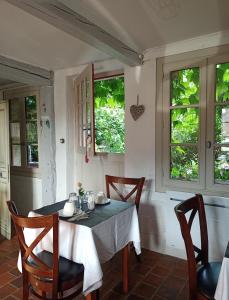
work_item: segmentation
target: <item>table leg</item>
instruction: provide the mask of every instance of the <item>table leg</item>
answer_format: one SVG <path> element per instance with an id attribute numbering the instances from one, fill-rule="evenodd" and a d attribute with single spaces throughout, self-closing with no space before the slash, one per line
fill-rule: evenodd
<path id="1" fill-rule="evenodd" d="M 97 290 L 90 293 L 86 296 L 86 300 L 99 300 L 99 289 L 97 289 Z"/>
<path id="2" fill-rule="evenodd" d="M 126 245 L 122 250 L 122 260 L 123 258 L 122 265 L 122 269 L 123 285 L 123 291 L 126 295 L 128 292 L 128 268 L 129 252 L 129 245 Z"/>

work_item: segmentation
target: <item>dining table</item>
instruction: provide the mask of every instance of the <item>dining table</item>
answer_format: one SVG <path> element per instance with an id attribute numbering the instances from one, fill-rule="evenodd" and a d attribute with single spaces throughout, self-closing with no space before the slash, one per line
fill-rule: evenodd
<path id="1" fill-rule="evenodd" d="M 224 255 L 218 281 L 215 294 L 215 300 L 228 300 L 229 298 L 229 242 L 228 242 L 225 254 Z"/>
<path id="2" fill-rule="evenodd" d="M 83 294 L 86 296 L 92 293 L 101 287 L 103 282 L 103 273 L 100 265 L 110 260 L 118 251 L 122 250 L 123 261 L 122 266 L 123 288 L 124 293 L 128 293 L 128 266 L 129 244 L 133 243 L 137 256 L 141 253 L 139 224 L 137 212 L 135 204 L 128 202 L 124 202 L 111 199 L 105 205 L 96 205 L 94 210 L 88 212 L 88 218 L 84 219 L 74 220 L 59 215 L 59 255 L 73 261 L 84 265 Z M 62 211 L 67 200 L 64 200 L 29 212 L 29 217 L 35 217 L 41 215 L 46 215 Z M 42 240 L 35 249 L 37 253 L 43 250 L 52 252 L 52 232 L 50 231 Z M 25 229 L 24 233 L 26 242 L 29 245 L 39 233 L 39 229 Z M 19 254 L 18 268 L 21 269 L 20 255 Z"/>

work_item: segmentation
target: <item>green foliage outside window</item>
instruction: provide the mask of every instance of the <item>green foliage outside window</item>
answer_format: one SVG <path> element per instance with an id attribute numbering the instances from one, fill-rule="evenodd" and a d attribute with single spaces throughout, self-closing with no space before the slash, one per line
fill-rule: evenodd
<path id="1" fill-rule="evenodd" d="M 171 142 L 170 158 L 170 178 L 175 179 L 186 180 L 190 181 L 197 180 L 199 175 L 198 153 L 196 145 L 199 137 L 199 107 L 189 107 L 189 105 L 199 105 L 199 68 L 191 68 L 172 72 L 171 75 L 171 102 L 172 108 L 170 112 L 171 130 L 171 137 L 170 144 Z"/>
<path id="2" fill-rule="evenodd" d="M 125 153 L 125 146 L 124 142 L 125 132 L 124 124 L 125 118 L 124 86 L 124 77 L 115 77 L 110 79 L 102 80 L 95 81 L 94 86 L 94 104 L 95 112 L 95 138 L 96 144 L 95 146 L 96 152 L 119 153 Z"/>
<path id="3" fill-rule="evenodd" d="M 171 123 L 170 128 L 171 132 L 170 163 L 170 177 L 173 179 L 188 180 L 190 181 L 197 180 L 199 176 L 199 161 L 197 147 L 199 136 L 199 110 L 200 76 L 199 68 L 192 68 L 176 71 L 171 73 L 171 102 L 170 119 Z M 214 146 L 214 155 L 215 181 L 222 183 L 229 183 L 229 96 L 229 63 L 216 64 L 216 76 L 215 121 L 215 143 L 222 144 Z M 194 105 L 197 107 L 188 107 Z"/>

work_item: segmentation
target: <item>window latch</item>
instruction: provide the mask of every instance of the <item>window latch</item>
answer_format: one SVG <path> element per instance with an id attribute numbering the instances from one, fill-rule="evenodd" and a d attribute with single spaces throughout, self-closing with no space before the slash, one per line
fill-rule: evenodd
<path id="1" fill-rule="evenodd" d="M 207 141 L 207 148 L 210 149 L 212 144 L 211 141 Z"/>

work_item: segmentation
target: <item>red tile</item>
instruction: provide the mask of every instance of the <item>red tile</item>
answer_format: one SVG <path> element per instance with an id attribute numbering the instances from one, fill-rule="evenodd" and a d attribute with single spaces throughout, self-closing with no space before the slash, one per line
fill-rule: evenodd
<path id="1" fill-rule="evenodd" d="M 15 290 L 15 288 L 8 284 L 0 288 L 0 299 L 3 299 L 7 296 L 11 295 Z"/>

